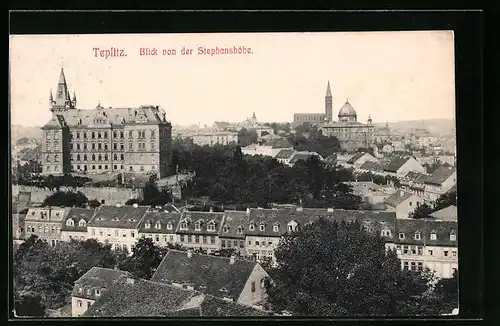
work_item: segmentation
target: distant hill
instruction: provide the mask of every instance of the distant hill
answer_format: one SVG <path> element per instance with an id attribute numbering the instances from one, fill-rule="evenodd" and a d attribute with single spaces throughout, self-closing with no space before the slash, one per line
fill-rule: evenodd
<path id="1" fill-rule="evenodd" d="M 40 142 L 42 137 L 42 131 L 39 126 L 30 127 L 26 127 L 17 125 L 11 125 L 11 143 L 16 144 L 20 139 L 23 143 L 26 140 L 21 140 L 23 138 L 32 139 L 38 141 L 36 142 Z"/>
<path id="2" fill-rule="evenodd" d="M 409 132 L 415 129 L 428 129 L 431 133 L 436 134 L 455 134 L 455 119 L 425 119 L 423 120 L 414 120 L 391 122 L 388 123 L 390 129 L 396 131 L 405 132 Z M 381 127 L 385 126 L 385 123 L 379 123 L 374 126 Z"/>

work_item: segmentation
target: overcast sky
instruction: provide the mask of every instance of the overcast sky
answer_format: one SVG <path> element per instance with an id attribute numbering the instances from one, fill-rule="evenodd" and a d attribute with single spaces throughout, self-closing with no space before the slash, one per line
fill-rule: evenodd
<path id="1" fill-rule="evenodd" d="M 255 113 L 260 122 L 292 121 L 294 113 L 319 113 L 324 111 L 324 99 L 327 81 L 330 81 L 335 117 L 347 98 L 357 112 L 359 121 L 365 122 L 370 114 L 375 123 L 389 121 L 444 118 L 455 118 L 454 40 L 452 31 L 428 31 L 424 32 L 302 33 L 236 34 L 63 35 L 11 36 L 11 123 L 25 126 L 40 126 L 46 123 L 51 115 L 48 102 L 50 88 L 55 93 L 62 64 L 71 93 L 76 92 L 78 109 L 91 109 L 97 106 L 130 107 L 146 104 L 158 105 L 165 109 L 172 124 L 211 124 L 215 121 L 239 122 Z M 210 48 L 219 47 L 245 46 L 251 48 L 252 55 L 199 56 L 196 49 L 201 46 Z M 95 57 L 94 47 L 124 49 L 129 56 L 105 59 Z M 177 50 L 177 56 L 139 56 L 140 47 Z M 182 46 L 193 49 L 193 55 L 181 56 Z"/>

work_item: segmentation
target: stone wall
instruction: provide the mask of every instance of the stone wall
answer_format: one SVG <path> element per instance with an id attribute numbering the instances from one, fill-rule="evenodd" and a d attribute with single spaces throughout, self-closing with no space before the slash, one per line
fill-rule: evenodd
<path id="1" fill-rule="evenodd" d="M 73 188 L 61 187 L 60 191 L 80 191 L 90 200 L 96 199 L 100 201 L 104 200 L 104 203 L 112 205 L 117 204 L 123 204 L 128 200 L 133 198 L 142 199 L 143 197 L 142 189 L 138 188 L 134 189 L 128 188 L 104 187 L 81 187 Z M 12 185 L 12 197 L 17 196 L 20 191 L 24 191 L 31 192 L 31 203 L 41 203 L 47 197 L 54 193 L 56 191 L 51 191 L 46 188 L 41 188 L 26 186 Z"/>

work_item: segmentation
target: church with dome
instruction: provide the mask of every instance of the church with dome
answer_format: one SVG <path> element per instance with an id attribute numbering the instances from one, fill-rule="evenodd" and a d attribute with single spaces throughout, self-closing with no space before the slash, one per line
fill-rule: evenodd
<path id="1" fill-rule="evenodd" d="M 371 148 L 373 144 L 374 127 L 371 118 L 369 117 L 366 124 L 358 122 L 356 111 L 347 99 L 338 112 L 338 121 L 333 121 L 333 99 L 330 88 L 330 84 L 328 81 L 325 99 L 325 113 L 298 113 L 294 114 L 294 126 L 306 122 L 319 126 L 324 136 L 334 136 L 339 140 L 342 151 L 353 152 L 360 148 Z"/>

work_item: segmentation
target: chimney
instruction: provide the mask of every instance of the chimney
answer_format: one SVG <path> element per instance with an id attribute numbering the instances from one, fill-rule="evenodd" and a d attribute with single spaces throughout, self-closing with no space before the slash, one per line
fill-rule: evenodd
<path id="1" fill-rule="evenodd" d="M 213 211 L 213 207 L 210 207 L 209 212 L 212 213 Z"/>
<path id="2" fill-rule="evenodd" d="M 327 208 L 327 212 L 333 212 L 333 208 Z"/>
<path id="3" fill-rule="evenodd" d="M 230 261 L 229 263 L 231 264 L 231 265 L 235 263 L 236 257 L 234 254 L 232 256 L 231 254 Z"/>
<path id="4" fill-rule="evenodd" d="M 133 206 L 134 208 L 138 208 L 138 204 L 136 203 L 134 203 Z"/>
<path id="5" fill-rule="evenodd" d="M 192 249 L 189 249 L 187 252 L 187 257 L 190 258 L 191 258 L 193 253 Z"/>
<path id="6" fill-rule="evenodd" d="M 250 208 L 247 207 L 246 210 L 246 215 L 249 216 L 250 214 Z"/>
<path id="7" fill-rule="evenodd" d="M 121 204 L 116 204 L 116 207 L 121 207 Z"/>
<path id="8" fill-rule="evenodd" d="M 403 190 L 400 190 L 400 196 L 403 196 L 404 194 Z"/>
<path id="9" fill-rule="evenodd" d="M 126 282 L 128 284 L 135 284 L 135 279 L 131 277 L 127 277 Z"/>

